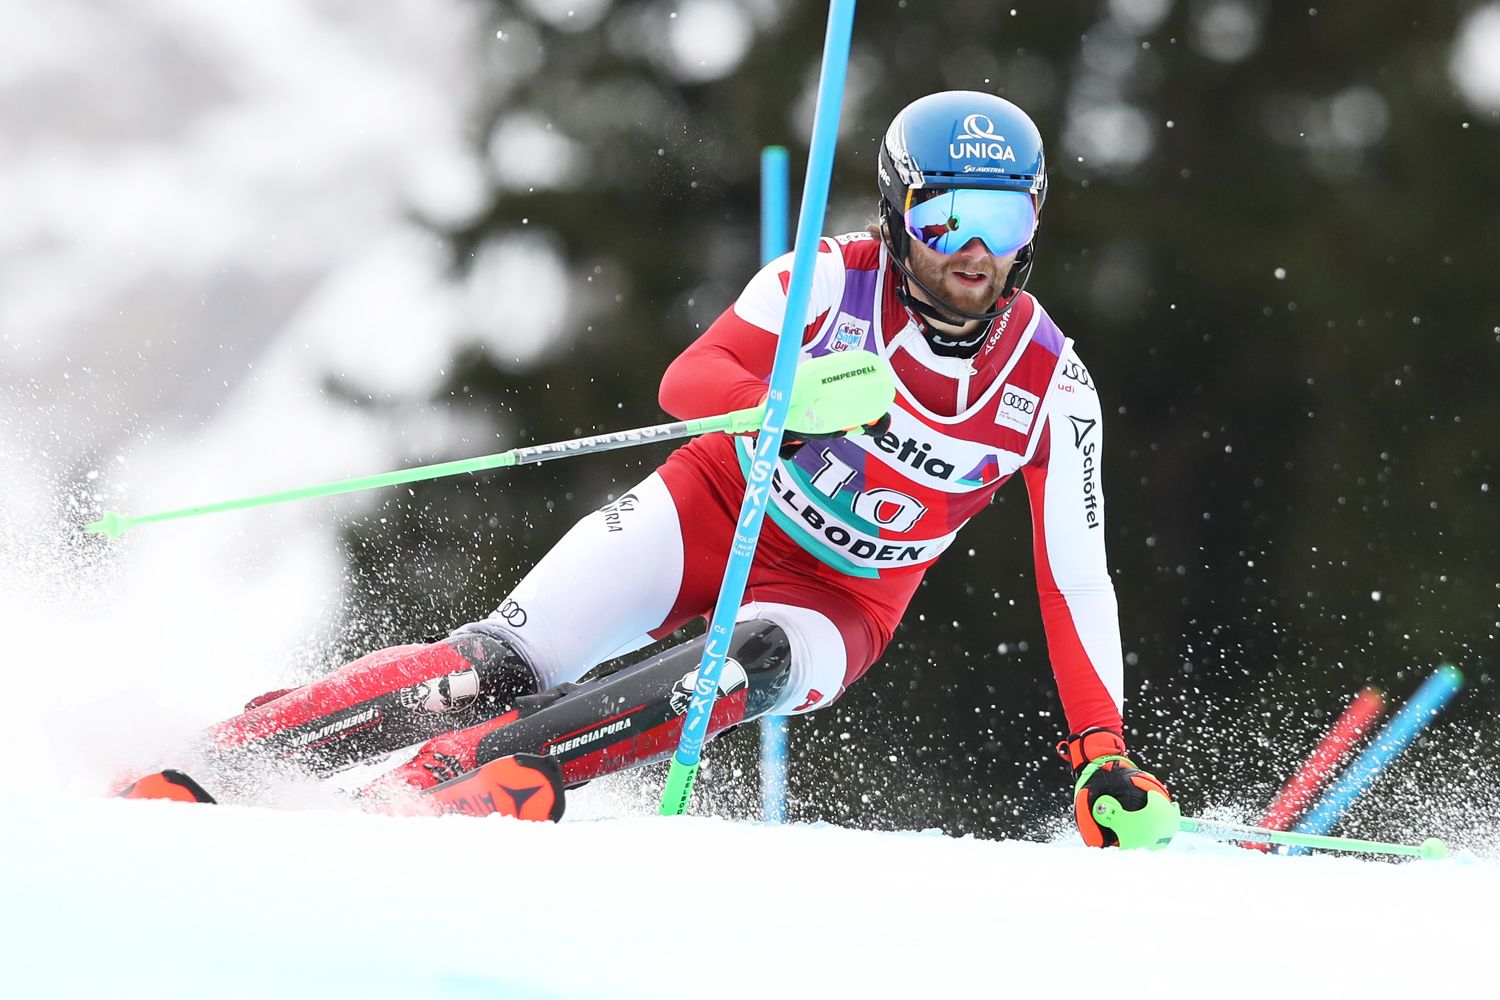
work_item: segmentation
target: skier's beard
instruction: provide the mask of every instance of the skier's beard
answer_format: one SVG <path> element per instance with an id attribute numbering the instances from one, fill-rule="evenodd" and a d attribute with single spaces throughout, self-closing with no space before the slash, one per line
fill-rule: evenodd
<path id="1" fill-rule="evenodd" d="M 978 255 L 940 254 L 912 240 L 908 264 L 921 283 L 943 300 L 931 304 L 941 311 L 945 304 L 971 313 L 983 313 L 994 307 L 1004 288 L 1005 276 L 1014 259 L 1014 254 L 1002 259 L 989 254 Z M 961 271 L 984 277 L 983 283 L 960 277 Z M 924 298 L 920 289 L 913 288 L 912 292 Z"/>

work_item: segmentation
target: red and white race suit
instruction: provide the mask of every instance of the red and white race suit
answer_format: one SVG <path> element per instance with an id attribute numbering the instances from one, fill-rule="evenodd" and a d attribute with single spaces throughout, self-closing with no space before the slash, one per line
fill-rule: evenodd
<path id="1" fill-rule="evenodd" d="M 1123 679 L 1117 605 L 1107 568 L 1103 524 L 1101 408 L 1094 383 L 1065 338 L 1034 297 L 1022 292 L 972 359 L 933 354 L 915 320 L 896 295 L 897 274 L 881 242 L 862 233 L 822 240 L 803 334 L 802 357 L 852 350 L 875 352 L 890 361 L 899 387 L 888 433 L 813 441 L 779 463 L 740 618 L 765 618 L 783 626 L 793 646 L 793 678 L 772 712 L 787 714 L 825 707 L 881 655 L 923 575 L 1006 480 L 1019 471 L 1026 481 L 1032 511 L 1036 576 L 1051 662 L 1071 731 L 1101 726 L 1120 731 Z M 548 685 L 575 679 L 594 664 L 663 636 L 713 609 L 744 491 L 751 439 L 709 434 L 679 449 L 645 482 L 579 522 L 487 620 L 466 626 L 504 637 L 526 655 Z M 670 365 L 659 390 L 662 407 L 681 419 L 701 417 L 762 403 L 786 306 L 791 259 L 788 254 L 759 271 L 733 306 Z"/>

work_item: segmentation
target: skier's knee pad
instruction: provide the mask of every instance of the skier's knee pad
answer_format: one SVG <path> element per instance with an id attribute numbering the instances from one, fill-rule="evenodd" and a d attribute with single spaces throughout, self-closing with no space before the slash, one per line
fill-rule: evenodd
<path id="1" fill-rule="evenodd" d="M 779 700 L 791 676 L 792 650 L 787 634 L 780 626 L 768 621 L 755 619 L 739 623 L 733 628 L 729 657 L 738 663 L 745 673 L 750 690 L 747 699 L 746 718 L 760 716 Z"/>
<path id="2" fill-rule="evenodd" d="M 664 758 L 676 744 L 682 721 L 694 696 L 694 681 L 706 644 L 706 636 L 673 647 L 603 676 L 586 677 L 582 683 L 560 685 L 518 702 L 519 717 L 482 735 L 474 753 L 478 764 L 513 753 L 535 753 L 556 758 L 563 767 L 566 782 L 572 786 L 610 772 Z M 708 724 L 710 737 L 764 713 L 779 701 L 791 675 L 792 652 L 790 640 L 780 626 L 765 620 L 749 620 L 734 625 L 719 680 L 717 699 Z"/>
<path id="3" fill-rule="evenodd" d="M 536 693 L 540 688 L 539 676 L 523 656 L 502 639 L 484 632 L 461 632 L 442 641 L 461 655 L 473 667 L 478 683 L 479 697 L 493 704 L 511 704 L 519 697 Z"/>
<path id="4" fill-rule="evenodd" d="M 731 633 L 730 647 L 720 673 L 717 698 L 745 692 L 744 722 L 760 715 L 777 702 L 791 675 L 791 645 L 782 627 L 763 619 L 738 622 Z M 675 715 L 685 714 L 706 642 L 706 635 L 674 646 L 646 659 L 576 683 L 564 683 L 517 701 L 524 715 L 544 709 L 582 689 L 625 682 L 629 678 L 634 697 L 649 700 L 654 689 L 657 698 L 665 698 Z"/>
<path id="5" fill-rule="evenodd" d="M 745 722 L 762 714 L 778 701 L 791 675 L 791 645 L 784 630 L 773 622 L 756 619 L 737 623 L 732 630 L 718 684 L 718 698 L 745 690 Z M 668 678 L 680 671 L 672 686 L 671 696 L 674 709 L 683 712 L 692 694 L 692 686 L 708 637 L 704 636 L 671 648 L 627 670 L 649 670 Z"/>

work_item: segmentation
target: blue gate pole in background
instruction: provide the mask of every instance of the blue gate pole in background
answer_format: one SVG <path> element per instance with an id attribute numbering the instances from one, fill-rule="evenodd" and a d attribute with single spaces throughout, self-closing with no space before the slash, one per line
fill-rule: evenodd
<path id="1" fill-rule="evenodd" d="M 1463 674 L 1455 667 L 1444 665 L 1425 681 L 1401 709 L 1374 738 L 1371 744 L 1328 791 L 1317 805 L 1293 830 L 1298 833 L 1326 834 L 1391 761 L 1413 741 L 1463 685 Z M 1303 853 L 1306 848 L 1293 848 L 1289 853 Z"/>
<path id="2" fill-rule="evenodd" d="M 786 252 L 788 239 L 787 226 L 789 199 L 788 156 L 786 148 L 781 146 L 768 146 L 763 149 L 761 156 L 761 219 L 760 240 L 761 262 L 764 266 Z M 760 766 L 763 819 L 768 822 L 785 822 L 787 813 L 787 759 L 788 749 L 787 720 L 785 716 L 764 716 L 760 722 L 761 761 Z"/>
<path id="3" fill-rule="evenodd" d="M 825 214 L 850 47 L 855 0 L 832 0 L 817 94 L 815 115 L 785 312 L 769 382 L 764 421 L 749 461 L 746 491 L 719 595 L 714 609 L 678 746 L 672 759 L 659 811 L 663 815 L 679 815 L 686 811 L 699 765 L 736 615 L 742 599 L 769 496 L 771 479 L 782 440 L 794 373 L 801 348 L 819 242 Z"/>

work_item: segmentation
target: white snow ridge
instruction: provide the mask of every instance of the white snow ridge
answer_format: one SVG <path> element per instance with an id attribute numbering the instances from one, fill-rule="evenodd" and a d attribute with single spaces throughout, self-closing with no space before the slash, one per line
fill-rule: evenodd
<path id="1" fill-rule="evenodd" d="M 956 839 L 933 833 L 868 833 L 820 825 L 777 826 L 700 818 L 622 817 L 535 824 L 504 818 L 395 819 L 328 810 L 286 811 L 24 793 L 11 796 L 0 831 L 0 976 L 10 997 L 843 997 L 1442 997 L 1477 994 L 1495 924 L 1489 902 L 1500 889 L 1500 864 L 1470 859 L 1391 864 L 1345 858 L 1266 856 L 1181 835 L 1165 852 L 1096 851 L 1077 845 Z"/>

